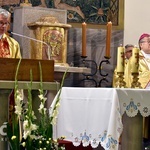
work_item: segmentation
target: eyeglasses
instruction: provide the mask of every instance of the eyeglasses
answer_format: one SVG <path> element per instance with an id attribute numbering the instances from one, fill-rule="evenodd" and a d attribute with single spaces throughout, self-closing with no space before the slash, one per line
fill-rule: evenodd
<path id="1" fill-rule="evenodd" d="M 146 43 L 150 44 L 150 41 L 142 41 L 142 43 Z"/>
<path id="2" fill-rule="evenodd" d="M 0 26 L 4 26 L 5 25 L 6 26 L 10 24 L 9 22 L 5 22 L 5 23 L 1 21 L 0 22 Z"/>
<path id="3" fill-rule="evenodd" d="M 132 53 L 132 50 L 128 50 L 128 51 L 125 52 L 127 53 Z"/>

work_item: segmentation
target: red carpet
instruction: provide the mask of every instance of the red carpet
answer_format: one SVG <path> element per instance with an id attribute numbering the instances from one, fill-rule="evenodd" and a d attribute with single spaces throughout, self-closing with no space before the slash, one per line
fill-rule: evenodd
<path id="1" fill-rule="evenodd" d="M 72 142 L 67 141 L 63 140 L 61 141 L 59 141 L 59 145 L 61 146 L 64 145 L 66 150 L 92 150 L 92 147 L 91 146 L 85 147 L 84 147 L 81 145 L 77 147 L 73 146 Z"/>

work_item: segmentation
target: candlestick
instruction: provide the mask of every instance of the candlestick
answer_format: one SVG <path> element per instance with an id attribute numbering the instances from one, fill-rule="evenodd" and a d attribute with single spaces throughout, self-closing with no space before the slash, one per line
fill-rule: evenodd
<path id="1" fill-rule="evenodd" d="M 87 24 L 85 23 L 86 22 L 82 23 L 82 56 L 86 56 L 86 28 Z"/>
<path id="2" fill-rule="evenodd" d="M 132 58 L 131 59 L 132 63 L 131 61 L 132 69 L 132 73 L 138 73 L 139 61 L 139 49 L 136 47 L 134 47 L 132 51 Z"/>
<path id="3" fill-rule="evenodd" d="M 111 40 L 111 36 L 112 26 L 112 22 L 108 22 L 107 24 L 107 28 L 106 41 L 106 56 L 104 56 L 110 58 L 110 52 Z"/>
<path id="4" fill-rule="evenodd" d="M 120 46 L 119 48 L 118 46 L 117 59 L 117 72 L 124 72 L 124 47 Z"/>

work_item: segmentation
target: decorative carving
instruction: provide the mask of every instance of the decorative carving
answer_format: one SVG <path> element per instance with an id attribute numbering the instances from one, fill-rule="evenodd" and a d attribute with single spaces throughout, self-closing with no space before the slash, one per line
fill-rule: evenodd
<path id="1" fill-rule="evenodd" d="M 132 73 L 133 79 L 132 83 L 131 84 L 131 88 L 140 88 L 141 90 L 142 87 L 140 82 L 139 81 L 139 77 L 138 79 L 139 73 Z"/>
<path id="2" fill-rule="evenodd" d="M 44 16 L 46 17 L 42 17 L 38 20 L 37 21 L 37 22 L 41 22 L 45 24 L 46 23 L 53 23 L 51 24 L 59 23 L 58 19 L 56 17 L 50 16 Z"/>
<path id="3" fill-rule="evenodd" d="M 115 86 L 118 88 L 128 88 L 126 86 L 126 82 L 124 80 L 124 73 L 122 72 L 118 72 L 117 74 L 118 76 L 117 81 Z"/>
<path id="4" fill-rule="evenodd" d="M 61 57 L 60 54 L 62 47 L 64 35 L 59 30 L 55 29 L 50 29 L 46 31 L 45 32 L 43 35 L 43 41 L 50 45 L 51 49 L 51 57 Z"/>
<path id="5" fill-rule="evenodd" d="M 46 16 L 37 20 L 36 22 L 28 23 L 28 27 L 33 30 L 34 34 L 36 39 L 44 42 L 44 43 L 38 43 L 38 48 L 36 44 L 32 44 L 32 40 L 31 43 L 32 47 L 31 58 L 35 59 L 49 59 L 48 54 L 50 50 L 50 59 L 56 60 L 55 61 L 55 63 L 59 63 L 61 65 L 66 65 L 67 53 L 67 29 L 71 27 L 71 26 L 72 25 L 59 23 L 58 19 L 52 16 Z M 44 44 L 45 43 L 46 43 L 46 45 Z"/>

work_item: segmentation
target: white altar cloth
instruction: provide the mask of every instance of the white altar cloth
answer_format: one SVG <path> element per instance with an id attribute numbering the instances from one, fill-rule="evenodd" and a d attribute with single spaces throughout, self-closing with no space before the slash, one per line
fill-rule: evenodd
<path id="1" fill-rule="evenodd" d="M 118 150 L 119 140 L 120 135 L 122 131 L 123 126 L 122 125 L 120 109 L 119 100 L 115 89 L 111 88 L 71 88 L 63 87 L 60 97 L 60 107 L 58 111 L 59 112 L 58 117 L 56 128 L 54 131 L 54 138 L 58 138 L 65 135 L 67 141 L 72 141 L 76 147 L 82 143 L 86 148 L 90 143 L 93 148 L 97 147 L 100 143 L 104 149 L 109 150 Z M 55 103 L 56 99 L 52 102 Z"/>
<path id="2" fill-rule="evenodd" d="M 146 117 L 150 115 L 150 89 L 132 89 L 126 88 L 128 89 L 116 89 L 119 99 L 119 101 L 121 109 L 121 114 L 123 115 L 125 111 L 126 113 L 129 117 L 135 117 L 139 111 L 143 117 Z"/>

